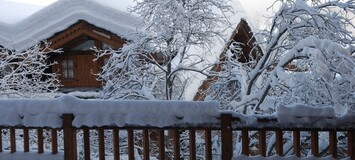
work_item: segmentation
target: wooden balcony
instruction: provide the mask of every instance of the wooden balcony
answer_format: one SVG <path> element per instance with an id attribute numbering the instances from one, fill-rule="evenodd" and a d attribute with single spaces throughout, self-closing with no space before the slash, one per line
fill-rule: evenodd
<path id="1" fill-rule="evenodd" d="M 334 159 L 341 157 L 348 157 L 355 159 L 355 126 L 352 120 L 346 121 L 342 121 L 343 126 L 332 125 L 328 125 L 321 127 L 312 126 L 311 124 L 282 126 L 274 116 L 256 116 L 256 123 L 250 124 L 237 115 L 226 113 L 222 113 L 215 124 L 208 124 L 193 126 L 186 124 L 182 124 L 160 128 L 151 126 L 133 126 L 127 125 L 123 127 L 112 126 L 94 127 L 83 127 L 77 128 L 72 125 L 74 114 L 64 114 L 62 117 L 62 127 L 56 128 L 45 127 L 41 128 L 35 127 L 13 126 L 1 126 L 0 142 L 0 152 L 10 152 L 10 154 L 36 152 L 40 155 L 49 151 L 52 155 L 60 154 L 64 155 L 64 160 L 73 160 L 78 159 L 78 148 L 82 148 L 82 158 L 87 159 L 92 159 L 91 155 L 92 149 L 97 150 L 99 159 L 102 160 L 109 155 L 117 160 L 125 156 L 132 160 L 138 155 L 145 160 L 151 158 L 153 153 L 159 159 L 179 159 L 183 156 L 193 160 L 202 158 L 198 156 L 204 155 L 203 159 L 211 160 L 216 158 L 226 160 L 239 155 L 233 155 L 233 153 L 236 141 L 241 144 L 241 154 L 248 156 L 260 155 L 264 157 L 277 154 L 281 156 L 288 155 L 294 155 L 298 157 L 305 157 L 302 151 L 306 150 L 316 157 L 327 155 L 331 155 Z M 319 140 L 319 133 L 327 133 L 329 145 L 320 151 Z M 183 152 L 180 143 L 185 140 L 188 145 L 188 150 Z M 222 146 L 216 149 L 221 152 L 216 152 L 212 143 L 217 140 Z M 311 143 L 302 143 L 303 137 L 308 137 Z M 127 137 L 124 141 L 120 136 L 123 131 Z M 28 132 L 36 132 L 35 136 L 30 137 Z M 92 146 L 93 139 L 97 142 L 98 146 Z M 291 135 L 289 139 L 285 138 L 286 134 Z M 36 144 L 36 147 L 30 147 L 31 144 Z M 268 146 L 267 143 L 271 143 L 273 147 Z M 106 148 L 109 143 L 112 148 Z M 22 151 L 16 149 L 24 147 Z M 344 150 L 339 149 L 340 144 Z M 8 148 L 3 145 L 8 143 Z M 94 137 L 91 133 L 95 132 Z M 291 145 L 285 146 L 286 143 Z M 202 148 L 202 152 L 198 148 Z M 197 144 L 198 137 L 200 138 Z M 340 137 L 336 135 L 343 135 Z M 272 139 L 275 140 L 273 144 Z"/>

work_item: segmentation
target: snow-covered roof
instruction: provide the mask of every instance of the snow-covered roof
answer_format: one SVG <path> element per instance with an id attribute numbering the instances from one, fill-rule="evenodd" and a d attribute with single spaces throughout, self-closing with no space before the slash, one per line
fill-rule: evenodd
<path id="1" fill-rule="evenodd" d="M 30 15 L 38 11 L 43 8 L 43 7 L 39 5 L 27 4 L 12 1 L 4 0 L 0 0 L 0 24 L 2 23 L 9 24 L 13 24 L 18 22 L 24 19 Z"/>
<path id="2" fill-rule="evenodd" d="M 127 12 L 127 9 L 120 7 L 113 8 L 108 6 L 107 3 L 100 2 L 93 0 L 58 0 L 58 1 L 42 9 L 28 17 L 14 24 L 4 23 L 0 23 L 0 44 L 8 49 L 23 50 L 36 44 L 37 42 L 50 37 L 56 33 L 64 30 L 75 23 L 79 20 L 84 20 L 96 26 L 110 31 L 122 37 L 131 31 L 135 30 L 139 22 L 137 17 Z"/>
<path id="3" fill-rule="evenodd" d="M 211 56 L 207 57 L 206 57 L 208 61 L 213 63 L 218 60 L 219 56 L 223 53 L 225 48 L 226 48 L 229 43 L 228 42 L 230 41 L 236 30 L 241 21 L 243 20 L 247 23 L 251 30 L 252 31 L 256 31 L 256 28 L 243 7 L 239 0 L 232 0 L 231 3 L 234 12 L 226 15 L 229 19 L 231 26 L 228 28 L 222 33 L 223 37 L 218 37 L 224 39 L 222 40 L 221 40 L 216 37 L 215 44 L 211 45 L 210 51 Z M 195 77 L 193 81 L 190 86 L 186 88 L 185 97 L 186 100 L 192 100 L 197 92 L 199 88 L 202 83 L 206 78 L 206 76 L 202 75 L 194 75 Z"/>

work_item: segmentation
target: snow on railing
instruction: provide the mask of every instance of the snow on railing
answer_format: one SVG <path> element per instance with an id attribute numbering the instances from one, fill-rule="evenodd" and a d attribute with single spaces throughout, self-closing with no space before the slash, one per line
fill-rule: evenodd
<path id="1" fill-rule="evenodd" d="M 309 134 L 310 142 L 310 153 L 316 157 L 321 155 L 325 151 L 336 159 L 339 155 L 355 159 L 355 112 L 349 110 L 344 116 L 336 116 L 332 108 L 312 108 L 300 105 L 290 106 L 278 106 L 276 114 L 267 116 L 244 115 L 233 112 L 220 112 L 217 103 L 213 102 L 160 101 L 133 101 L 81 100 L 68 95 L 51 100 L 46 99 L 38 100 L 26 99 L 0 100 L 0 130 L 4 133 L 0 135 L 0 159 L 4 150 L 8 150 L 12 153 L 16 153 L 20 141 L 25 153 L 30 152 L 31 148 L 41 154 L 49 148 L 53 155 L 64 152 L 65 159 L 75 159 L 80 156 L 89 159 L 96 155 L 101 159 L 105 159 L 105 155 L 109 155 L 115 159 L 119 159 L 126 154 L 129 160 L 141 155 L 146 160 L 154 155 L 160 159 L 179 157 L 183 158 L 196 159 L 197 155 L 202 156 L 206 159 L 231 159 L 239 148 L 241 153 L 249 156 L 254 155 L 269 156 L 276 154 L 281 156 L 290 154 L 290 147 L 293 147 L 292 155 L 300 157 L 308 156 L 301 152 L 306 144 L 302 144 L 301 140 L 305 133 Z M 327 149 L 319 145 L 320 132 L 327 132 L 329 142 Z M 340 141 L 339 134 L 346 138 L 346 150 L 341 152 L 338 148 Z M 34 141 L 29 135 L 33 129 L 36 133 Z M 292 140 L 284 138 L 285 134 L 292 134 Z M 188 146 L 180 146 L 181 142 L 187 140 Z M 2 145 L 5 140 L 9 140 L 8 147 Z M 93 131 L 98 139 L 93 142 Z M 30 142 L 35 141 L 35 146 L 31 147 Z M 240 136 L 240 141 L 236 143 L 236 137 Z M 107 149 L 107 144 L 111 144 L 111 149 Z M 181 153 L 185 150 L 189 153 Z M 151 146 L 154 141 L 155 145 Z M 238 147 L 238 143 L 242 145 Z"/>
<path id="2" fill-rule="evenodd" d="M 16 99 L 0 100 L 0 125 L 5 126 L 15 126 L 48 127 L 58 128 L 62 126 L 61 116 L 67 112 L 75 115 L 73 122 L 74 127 L 86 126 L 90 127 L 111 126 L 123 127 L 124 126 L 149 126 L 160 127 L 184 125 L 198 125 L 201 123 L 218 123 L 217 118 L 219 115 L 219 105 L 215 102 L 204 102 L 182 101 L 128 101 L 106 100 L 82 100 L 70 95 L 65 95 L 54 99 Z"/>

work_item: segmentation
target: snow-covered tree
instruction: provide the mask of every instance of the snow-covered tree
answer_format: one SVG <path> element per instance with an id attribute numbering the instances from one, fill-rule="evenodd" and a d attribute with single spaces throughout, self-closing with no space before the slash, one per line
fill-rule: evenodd
<path id="1" fill-rule="evenodd" d="M 257 45 L 263 48 L 263 54 L 259 57 L 251 57 L 247 63 L 238 62 L 236 57 L 240 56 L 241 51 L 238 43 L 231 43 L 230 47 L 224 56 L 226 60 L 219 63 L 225 68 L 220 73 L 220 77 L 207 91 L 211 98 L 220 100 L 225 108 L 241 111 L 246 114 L 251 113 L 271 113 L 275 111 L 275 107 L 281 104 L 300 103 L 306 104 L 310 106 L 331 106 L 335 108 L 338 114 L 342 114 L 346 109 L 355 107 L 355 60 L 354 56 L 355 50 L 355 39 L 351 31 L 355 30 L 354 22 L 355 8 L 355 2 L 352 0 L 345 1 L 335 0 L 326 1 L 320 0 L 278 0 L 274 3 L 279 5 L 279 9 L 271 19 L 271 23 L 270 27 L 263 31 L 256 33 Z"/>
<path id="2" fill-rule="evenodd" d="M 186 76 L 186 71 L 203 72 L 195 67 L 203 62 L 206 54 L 217 37 L 221 35 L 221 31 L 229 25 L 227 18 L 224 16 L 226 12 L 231 12 L 231 7 L 226 0 L 141 0 L 130 10 L 139 15 L 143 23 L 141 29 L 136 33 L 130 35 L 130 40 L 122 49 L 116 50 L 96 50 L 100 56 L 107 55 L 111 56 L 107 64 L 103 68 L 103 72 L 98 76 L 105 82 L 104 89 L 104 98 L 129 99 L 182 99 L 184 90 L 188 80 Z"/>
<path id="3" fill-rule="evenodd" d="M 38 97 L 42 93 L 54 92 L 58 89 L 59 83 L 56 73 L 47 73 L 46 70 L 53 64 L 48 62 L 49 53 L 59 53 L 61 50 L 55 50 L 51 49 L 49 43 L 43 42 L 36 45 L 24 51 L 14 51 L 1 47 L 0 50 L 0 96 L 4 98 L 13 98 L 20 97 L 31 98 Z"/>
<path id="4" fill-rule="evenodd" d="M 130 41 L 119 50 L 105 50 L 93 49 L 98 53 L 99 57 L 106 55 L 110 55 L 108 62 L 103 68 L 103 70 L 99 77 L 105 84 L 103 88 L 103 98 L 122 99 L 142 99 L 179 100 L 183 99 L 184 90 L 189 81 L 187 75 L 196 72 L 203 73 L 204 69 L 198 69 L 199 66 L 203 66 L 204 59 L 209 50 L 216 40 L 220 40 L 223 30 L 230 26 L 225 14 L 232 11 L 232 7 L 229 5 L 228 0 L 141 0 L 130 10 L 134 13 L 139 15 L 143 23 L 140 29 L 135 33 L 128 35 Z M 182 153 L 188 152 L 188 146 L 186 142 L 187 132 L 181 133 L 181 149 Z M 187 154 L 181 154 L 183 159 Z M 167 149 L 172 145 L 166 144 Z M 153 146 L 152 152 L 156 151 Z M 167 134 L 165 138 L 170 138 Z M 153 156 L 158 153 L 152 153 Z M 172 150 L 168 149 L 168 152 Z"/>

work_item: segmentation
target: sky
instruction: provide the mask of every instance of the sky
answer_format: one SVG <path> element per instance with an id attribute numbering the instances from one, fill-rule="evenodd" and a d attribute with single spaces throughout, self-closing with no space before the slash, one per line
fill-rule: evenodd
<path id="1" fill-rule="evenodd" d="M 44 7 L 58 0 L 0 0 L 0 7 L 2 7 L 2 9 L 0 9 L 0 15 L 4 15 L 0 17 L 0 21 L 10 23 L 15 23 L 30 15 Z M 263 24 L 266 20 L 265 15 L 271 14 L 271 9 L 267 10 L 275 0 L 239 0 L 245 9 L 247 13 L 253 20 L 255 25 L 259 26 Z M 128 2 L 126 1 L 128 0 L 118 0 L 112 2 L 116 2 L 112 5 L 118 5 L 124 1 Z M 105 0 L 100 0 L 97 2 L 103 1 L 107 1 Z M 18 7 L 20 3 L 22 7 Z M 16 18 L 13 14 L 17 14 Z M 8 16 L 3 16 L 6 15 Z"/>

